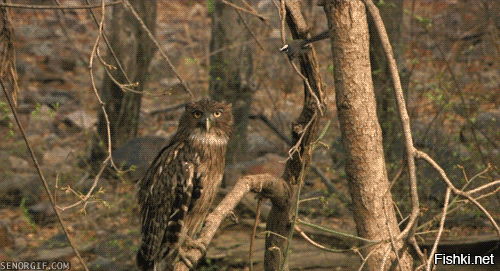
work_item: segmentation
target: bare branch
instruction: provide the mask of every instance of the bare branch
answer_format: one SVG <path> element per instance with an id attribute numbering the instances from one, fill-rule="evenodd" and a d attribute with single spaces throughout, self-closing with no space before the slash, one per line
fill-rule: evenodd
<path id="1" fill-rule="evenodd" d="M 210 243 L 220 225 L 225 217 L 229 216 L 245 194 L 252 192 L 258 193 L 262 197 L 269 198 L 275 206 L 286 206 L 291 196 L 291 191 L 287 183 L 281 178 L 268 174 L 261 174 L 259 175 L 245 176 L 238 180 L 231 192 L 226 196 L 213 212 L 208 215 L 203 228 L 199 236 L 201 236 L 195 241 L 203 243 L 206 247 Z M 186 252 L 187 255 L 196 262 L 204 255 L 196 248 L 189 248 Z M 182 260 L 175 265 L 175 270 L 188 270 L 188 268 Z"/>
<path id="2" fill-rule="evenodd" d="M 16 8 L 31 9 L 82 9 L 99 8 L 103 8 L 103 5 L 99 4 L 93 5 L 85 5 L 75 6 L 59 5 L 55 6 L 47 5 L 25 5 L 21 4 L 5 3 L 0 3 L 1 8 L 2 7 Z M 118 1 L 111 2 L 109 3 L 105 3 L 104 6 L 110 6 L 122 3 L 123 1 L 124 0 L 120 0 Z"/>
<path id="3" fill-rule="evenodd" d="M 131 13 L 132 13 L 143 29 L 148 35 L 149 37 L 157 47 L 160 54 L 165 60 L 174 73 L 181 83 L 187 93 L 188 91 L 192 100 L 194 97 L 193 93 L 179 73 L 167 55 L 163 50 L 159 43 L 151 32 L 147 27 L 141 18 L 137 13 L 128 0 L 124 0 L 124 4 Z"/>
<path id="4" fill-rule="evenodd" d="M 243 17 L 241 13 L 237 8 L 236 11 L 238 15 L 242 21 L 244 25 L 247 30 L 251 35 L 254 39 L 255 41 L 259 46 L 262 51 L 264 51 L 265 50 L 263 46 L 260 42 L 256 36 L 250 28 L 246 21 Z"/>
<path id="5" fill-rule="evenodd" d="M 56 215 L 58 221 L 61 226 L 68 241 L 71 246 L 84 270 L 88 271 L 87 267 L 75 246 L 70 236 L 59 211 L 56 207 L 54 197 L 50 191 L 49 186 L 44 176 L 34 152 L 28 140 L 23 127 L 20 122 L 16 111 L 14 105 L 9 96 L 2 80 L 0 80 L 0 85 L 7 99 L 15 120 L 18 127 L 24 140 L 36 169 L 51 203 L 51 205 Z"/>
<path id="6" fill-rule="evenodd" d="M 267 20 L 269 19 L 257 13 L 248 3 L 244 2 L 250 9 L 248 10 L 238 6 L 233 3 L 229 2 L 225 0 L 222 0 L 221 2 L 227 5 L 232 7 L 236 10 L 244 12 L 252 15 L 256 17 L 267 24 L 268 26 Z"/>
<path id="7" fill-rule="evenodd" d="M 475 199 L 467 192 L 462 191 L 454 187 L 454 186 L 448 178 L 446 174 L 442 168 L 430 157 L 425 153 L 417 150 L 416 153 L 418 158 L 425 160 L 427 162 L 440 174 L 442 179 L 443 179 L 454 194 L 459 195 L 466 198 L 483 212 L 487 217 L 493 225 L 499 236 L 500 236 L 500 228 L 494 219 L 488 211 Z"/>
<path id="8" fill-rule="evenodd" d="M 449 186 L 446 191 L 445 199 L 443 209 L 442 216 L 440 222 L 439 229 L 434 243 L 428 258 L 426 270 L 430 271 L 435 253 L 436 253 L 440 238 L 443 232 L 445 220 L 446 218 L 449 201 L 451 193 L 451 189 Z"/>

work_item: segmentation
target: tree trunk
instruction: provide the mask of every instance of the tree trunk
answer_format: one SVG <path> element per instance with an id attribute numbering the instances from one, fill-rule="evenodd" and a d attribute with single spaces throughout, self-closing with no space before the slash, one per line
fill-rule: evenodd
<path id="1" fill-rule="evenodd" d="M 344 147 L 346 151 L 346 173 L 349 184 L 349 188 L 353 203 L 353 209 L 358 235 L 364 238 L 372 240 L 389 240 L 400 233 L 392 203 L 392 197 L 389 188 L 382 144 L 382 136 L 381 129 L 376 117 L 376 107 L 370 68 L 368 27 L 364 4 L 360 0 L 347 1 L 333 0 L 325 4 L 325 11 L 327 16 L 329 27 L 332 31 L 332 46 L 337 109 Z M 394 252 L 384 261 L 386 254 L 392 250 L 391 242 L 384 242 L 378 245 L 369 247 L 363 250 L 363 255 L 367 257 L 371 253 L 367 261 L 369 270 L 387 270 L 391 267 L 396 269 L 411 270 L 412 260 L 408 253 L 398 253 L 400 262 L 394 261 L 395 257 Z M 396 248 L 400 251 L 403 246 L 403 240 L 393 242 Z"/>
<path id="2" fill-rule="evenodd" d="M 265 270 L 278 270 L 283 266 L 284 270 L 288 270 L 287 253 L 287 241 L 283 237 L 291 237 L 290 232 L 293 231 L 292 223 L 293 219 L 296 214 L 294 207 L 299 196 L 298 194 L 301 183 L 301 176 L 308 166 L 311 158 L 311 144 L 315 139 L 317 129 L 319 124 L 320 112 L 325 106 L 325 100 L 324 85 L 319 72 L 319 67 L 314 49 L 298 57 L 301 72 L 307 79 L 311 88 L 310 91 L 304 82 L 304 101 L 302 111 L 300 115 L 292 125 L 292 135 L 293 145 L 295 145 L 301 140 L 299 145 L 297 151 L 293 153 L 292 158 L 287 160 L 284 172 L 282 177 L 289 186 L 290 193 L 290 197 L 287 202 L 279 206 L 273 204 L 267 219 L 266 230 L 277 234 L 267 234 L 265 245 Z M 303 39 L 307 38 L 308 28 L 302 14 L 301 5 L 301 0 L 290 0 L 285 1 L 286 7 L 286 22 L 294 39 Z"/>
<path id="3" fill-rule="evenodd" d="M 249 111 L 253 96 L 255 90 L 252 85 L 253 67 L 251 45 L 245 42 L 251 39 L 250 31 L 244 26 L 244 21 L 251 26 L 251 21 L 252 17 L 245 13 L 241 12 L 238 13 L 234 8 L 223 3 L 219 0 L 215 0 L 212 18 L 212 29 L 210 49 L 211 52 L 219 51 L 210 57 L 210 95 L 213 99 L 226 101 L 232 103 L 235 125 L 233 135 L 229 141 L 226 159 L 228 164 L 232 164 L 236 162 L 242 161 L 246 158 L 247 142 L 247 131 Z"/>
<path id="4" fill-rule="evenodd" d="M 141 27 L 135 17 L 121 5 L 114 5 L 113 10 L 113 18 L 108 33 L 111 33 L 110 43 L 118 59 L 126 73 L 126 77 L 119 68 L 110 71 L 111 75 L 120 83 L 127 84 L 127 78 L 133 83 L 139 83 L 135 90 L 139 92 L 143 91 L 146 81 L 147 70 L 155 49 L 147 34 Z M 139 114 L 141 103 L 142 94 L 123 90 L 113 82 L 111 78 L 105 73 L 100 93 L 110 122 L 111 140 L 111 145 L 113 149 L 120 146 L 137 135 Z M 98 136 L 92 150 L 91 159 L 94 169 L 106 156 L 108 134 L 104 114 L 99 112 Z M 156 21 L 157 8 L 156 1 L 148 1 L 134 0 L 130 2 L 150 31 L 154 33 Z M 118 67 L 110 52 L 107 59 L 108 63 Z"/>

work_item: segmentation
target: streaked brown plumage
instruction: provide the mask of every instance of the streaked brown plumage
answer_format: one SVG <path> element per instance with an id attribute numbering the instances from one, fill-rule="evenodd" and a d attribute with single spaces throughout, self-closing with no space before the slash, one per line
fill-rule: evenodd
<path id="1" fill-rule="evenodd" d="M 137 255 L 137 265 L 142 270 L 153 270 L 164 258 L 167 265 L 166 269 L 170 269 L 185 239 L 195 238 L 202 225 L 222 179 L 224 169 L 226 148 L 233 127 L 232 109 L 230 104 L 205 99 L 194 103 L 188 103 L 182 116 L 177 130 L 167 145 L 160 151 L 143 178 L 139 183 L 138 199 L 141 208 L 142 222 L 142 243 Z"/>

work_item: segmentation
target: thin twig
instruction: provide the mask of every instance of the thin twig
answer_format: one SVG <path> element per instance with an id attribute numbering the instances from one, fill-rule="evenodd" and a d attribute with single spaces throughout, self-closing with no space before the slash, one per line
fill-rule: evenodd
<path id="1" fill-rule="evenodd" d="M 299 219 L 298 218 L 298 223 L 302 225 L 308 226 L 319 230 L 333 234 L 343 239 L 351 239 L 374 245 L 378 244 L 384 241 L 385 240 L 379 240 L 377 241 L 371 240 L 354 235 L 326 228 L 322 226 L 318 225 Z"/>
<path id="2" fill-rule="evenodd" d="M 72 240 L 64 223 L 61 215 L 55 204 L 54 198 L 51 192 L 48 184 L 44 176 L 37 159 L 35 154 L 28 140 L 23 127 L 20 122 L 16 111 L 14 108 L 13 103 L 7 93 L 6 89 L 2 80 L 0 80 L 0 84 L 8 102 L 12 112 L 17 125 L 28 149 L 32 160 L 34 164 L 40 178 L 43 184 L 45 190 L 48 196 L 59 223 L 60 224 L 69 243 L 76 255 L 78 259 L 84 270 L 89 271 L 81 256 L 75 246 Z"/>
<path id="3" fill-rule="evenodd" d="M 124 0 L 123 2 L 124 4 L 134 16 L 153 43 L 154 43 L 158 50 L 160 54 L 165 60 L 174 73 L 181 83 L 186 91 L 190 94 L 191 100 L 195 99 L 194 98 L 194 94 L 193 93 L 186 83 L 184 79 L 183 79 L 178 71 L 173 64 L 170 59 L 164 51 L 161 46 L 157 40 L 145 24 L 141 18 L 137 13 L 133 7 L 128 0 Z"/>
<path id="4" fill-rule="evenodd" d="M 340 249 L 342 250 L 336 249 L 328 248 L 324 246 L 319 244 L 313 240 L 297 225 L 296 225 L 294 229 L 298 232 L 300 236 L 301 236 L 309 243 L 315 247 L 316 247 L 322 250 L 334 253 L 343 253 L 348 252 L 353 250 L 350 249 Z"/>
<path id="5" fill-rule="evenodd" d="M 440 239 L 443 232 L 445 220 L 446 218 L 449 201 L 451 193 L 451 189 L 449 186 L 446 191 L 445 200 L 442 213 L 442 217 L 441 218 L 439 227 L 435 242 L 434 243 L 428 258 L 426 270 L 429 271 L 431 270 L 431 266 L 433 261 L 434 255 L 436 253 L 439 242 Z"/>
<path id="6" fill-rule="evenodd" d="M 500 228 L 489 212 L 475 199 L 468 193 L 460 190 L 454 187 L 454 186 L 448 178 L 446 174 L 442 168 L 430 157 L 426 153 L 416 150 L 417 157 L 422 159 L 428 163 L 440 174 L 442 179 L 443 179 L 454 194 L 459 195 L 466 198 L 483 212 L 487 217 L 493 225 L 498 235 L 500 236 Z"/>
<path id="7" fill-rule="evenodd" d="M 225 0 L 220 1 L 225 4 L 234 8 L 235 10 L 244 12 L 252 15 L 256 17 L 267 24 L 269 27 L 269 25 L 267 22 L 268 19 L 265 17 L 257 13 L 253 8 L 250 10 L 245 9 Z"/>
<path id="8" fill-rule="evenodd" d="M 100 37 L 104 37 L 103 34 L 104 25 L 105 17 L 105 11 L 104 7 L 101 11 L 101 21 L 99 22 L 98 35 L 94 44 L 90 58 L 89 63 L 89 72 L 90 74 L 92 87 L 101 107 L 106 124 L 107 134 L 107 157 L 105 161 L 110 160 L 113 167 L 116 168 L 113 161 L 112 156 L 112 148 L 111 131 L 109 118 L 107 113 L 105 109 L 105 104 L 100 97 L 98 93 L 92 68 L 93 64 L 94 56 L 99 54 L 99 49 Z M 106 164 L 103 162 L 102 168 Z M 103 6 L 105 1 L 102 1 Z M 97 177 L 95 181 L 97 182 Z"/>
<path id="9" fill-rule="evenodd" d="M 256 36 L 250 28 L 246 21 L 243 17 L 241 13 L 237 8 L 236 11 L 238 15 L 242 21 L 244 25 L 247 30 L 251 35 L 254 39 L 262 51 L 266 51 L 265 50 L 263 46 L 260 42 Z"/>
<path id="10" fill-rule="evenodd" d="M 84 9 L 99 8 L 103 8 L 103 5 L 99 4 L 93 5 L 88 4 L 88 5 L 73 6 L 61 5 L 56 6 L 48 5 L 25 5 L 21 4 L 5 3 L 0 3 L 1 8 L 2 7 L 16 8 L 31 9 Z M 116 1 L 104 4 L 104 6 L 110 6 L 119 4 L 123 2 L 123 0 L 118 0 L 120 1 Z"/>
<path id="11" fill-rule="evenodd" d="M 262 198 L 259 198 L 258 200 L 256 214 L 252 231 L 249 249 L 249 257 L 250 267 L 250 271 L 253 271 L 253 252 L 255 237 L 258 224 L 261 212 L 262 202 Z"/>
<path id="12" fill-rule="evenodd" d="M 77 47 L 74 40 L 68 32 L 67 29 L 65 22 L 65 17 L 60 14 L 58 10 L 56 10 L 55 13 L 59 25 L 61 30 L 62 31 L 64 36 L 68 41 L 71 45 L 73 49 L 77 54 L 78 58 L 84 65 L 88 64 L 86 60 L 83 56 L 81 51 L 77 49 Z M 59 11 L 64 13 L 64 10 Z M 58 1 L 55 2 L 59 5 Z"/>
<path id="13" fill-rule="evenodd" d="M 106 32 L 103 28 L 100 32 L 100 34 L 105 42 L 109 51 L 111 54 L 118 67 L 118 68 L 124 77 L 127 84 L 132 84 L 120 61 L 119 60 L 107 37 Z M 100 24 L 92 9 L 88 9 L 93 19 L 95 24 L 99 27 Z M 88 5 L 90 5 L 90 4 L 89 0 L 85 0 Z"/>
<path id="14" fill-rule="evenodd" d="M 387 230 L 389 237 L 391 247 L 393 252 L 394 252 L 396 259 L 398 265 L 400 270 L 404 270 L 402 267 L 401 263 L 401 259 L 399 255 L 397 246 L 396 245 L 394 237 L 391 230 L 390 224 L 388 224 L 392 221 L 390 219 L 392 214 L 388 214 L 386 209 L 385 206 L 387 206 L 386 199 L 386 197 L 383 197 L 383 207 L 385 218 L 385 229 Z M 385 265 L 390 254 L 388 250 L 388 252 L 383 258 L 381 270 L 386 270 Z M 391 199 L 391 205 L 393 202 L 392 197 Z"/>
<path id="15" fill-rule="evenodd" d="M 320 115 L 322 116 L 324 115 L 321 103 L 319 99 L 315 93 L 313 91 L 309 83 L 309 81 L 300 71 L 296 66 L 294 62 L 289 58 L 289 60 L 292 66 L 296 72 L 301 78 L 305 83 L 307 88 L 311 95 L 312 96 L 313 96 L 315 100 L 317 105 L 317 109 L 320 111 Z"/>
<path id="16" fill-rule="evenodd" d="M 281 32 L 281 39 L 283 44 L 285 44 L 285 25 L 286 11 L 286 7 L 285 0 L 280 0 L 280 5 L 279 12 L 280 10 Z"/>

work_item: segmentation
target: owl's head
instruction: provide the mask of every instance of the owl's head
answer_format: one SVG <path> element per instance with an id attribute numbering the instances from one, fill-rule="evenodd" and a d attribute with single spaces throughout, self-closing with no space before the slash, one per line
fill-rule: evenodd
<path id="1" fill-rule="evenodd" d="M 233 123 L 232 108 L 231 104 L 208 99 L 203 99 L 197 102 L 190 102 L 186 104 L 185 111 L 180 120 L 179 127 L 179 131 L 182 131 L 190 139 L 205 144 L 210 144 L 225 145 L 231 136 L 233 128 Z"/>

